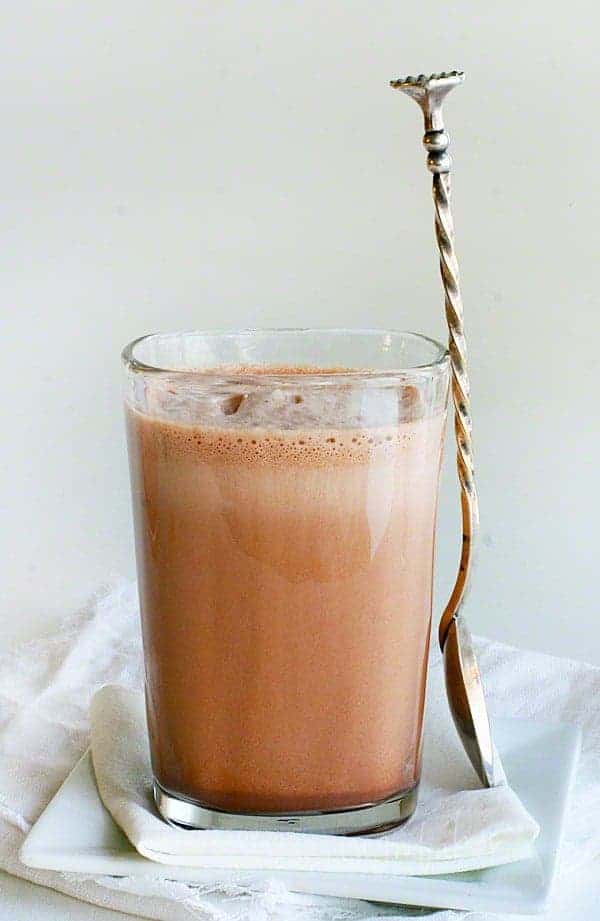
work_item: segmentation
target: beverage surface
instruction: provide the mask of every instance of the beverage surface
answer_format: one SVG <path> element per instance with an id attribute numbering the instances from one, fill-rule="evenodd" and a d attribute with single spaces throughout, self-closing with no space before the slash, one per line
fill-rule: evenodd
<path id="1" fill-rule="evenodd" d="M 166 791 L 233 812 L 278 812 L 341 808 L 377 801 L 416 785 L 420 768 L 420 742 L 430 618 L 435 511 L 444 415 L 406 420 L 415 395 L 397 390 L 358 399 L 354 388 L 318 394 L 309 386 L 250 394 L 205 397 L 173 403 L 160 392 L 146 413 L 127 409 L 147 681 L 147 706 L 154 773 Z"/>

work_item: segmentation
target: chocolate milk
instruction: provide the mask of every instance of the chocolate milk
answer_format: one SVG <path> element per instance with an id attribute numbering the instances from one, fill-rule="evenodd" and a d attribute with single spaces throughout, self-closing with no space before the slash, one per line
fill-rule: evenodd
<path id="1" fill-rule="evenodd" d="M 228 811 L 266 813 L 331 810 L 377 802 L 416 786 L 420 770 L 421 732 L 430 623 L 436 501 L 444 421 L 443 414 L 404 422 L 398 410 L 412 394 L 390 394 L 391 418 L 370 416 L 363 397 L 355 407 L 351 393 L 312 397 L 299 391 L 275 391 L 266 398 L 235 395 L 205 408 L 192 406 L 165 413 L 161 399 L 149 414 L 127 409 L 145 659 L 147 708 L 153 770 L 158 783 L 170 794 Z"/>

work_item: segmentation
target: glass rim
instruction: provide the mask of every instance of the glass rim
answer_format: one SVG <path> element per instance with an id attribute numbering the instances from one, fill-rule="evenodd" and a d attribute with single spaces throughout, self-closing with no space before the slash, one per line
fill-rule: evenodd
<path id="1" fill-rule="evenodd" d="M 212 384 L 266 384 L 270 383 L 289 384 L 337 384 L 345 382 L 392 380 L 413 375 L 420 376 L 443 371 L 449 363 L 449 352 L 446 346 L 431 337 L 413 331 L 372 327 L 363 328 L 343 327 L 251 327 L 243 328 L 194 329 L 169 332 L 157 332 L 143 335 L 129 342 L 121 352 L 122 363 L 127 371 L 137 374 L 177 377 L 184 376 L 189 380 L 190 376 L 202 382 Z M 296 373 L 275 367 L 270 371 L 268 366 L 262 366 L 259 373 L 249 369 L 236 370 L 234 366 L 206 368 L 187 368 L 163 367 L 146 363 L 138 359 L 135 354 L 136 348 L 151 339 L 159 340 L 173 336 L 196 336 L 208 339 L 231 339 L 243 336 L 266 336 L 278 334 L 297 336 L 325 334 L 346 335 L 369 338 L 373 336 L 402 337 L 423 342 L 435 348 L 435 355 L 433 359 L 422 364 L 388 369 L 346 368 L 339 371 L 317 368 Z"/>

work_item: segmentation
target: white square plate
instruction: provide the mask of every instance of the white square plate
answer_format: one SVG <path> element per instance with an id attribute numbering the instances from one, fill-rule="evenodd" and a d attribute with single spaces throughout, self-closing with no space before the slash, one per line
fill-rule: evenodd
<path id="1" fill-rule="evenodd" d="M 89 751 L 80 760 L 30 832 L 21 850 L 20 859 L 29 867 L 90 875 L 139 876 L 195 882 L 233 878 L 239 883 L 276 878 L 293 891 L 430 907 L 517 913 L 538 913 L 547 907 L 556 867 L 566 805 L 579 753 L 580 731 L 574 726 L 505 719 L 494 721 L 493 735 L 511 785 L 526 807 L 539 823 L 541 831 L 530 858 L 495 868 L 440 876 L 417 877 L 401 875 L 401 867 L 395 872 L 372 874 L 290 871 L 239 871 L 168 866 L 147 860 L 138 854 L 115 824 L 99 798 Z"/>

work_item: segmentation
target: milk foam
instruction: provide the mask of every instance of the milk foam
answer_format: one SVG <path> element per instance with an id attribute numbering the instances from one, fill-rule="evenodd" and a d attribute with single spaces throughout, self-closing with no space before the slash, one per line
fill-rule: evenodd
<path id="1" fill-rule="evenodd" d="M 423 399 L 416 387 L 398 384 L 385 386 L 339 384 L 310 385 L 294 384 L 283 386 L 265 384 L 244 390 L 222 390 L 218 392 L 190 379 L 190 384 L 178 382 L 176 386 L 168 381 L 161 380 L 146 382 L 144 405 L 139 407 L 143 412 L 166 421 L 228 429 L 257 429 L 279 431 L 304 430 L 382 428 L 396 425 L 400 422 L 418 419 L 424 414 Z"/>

